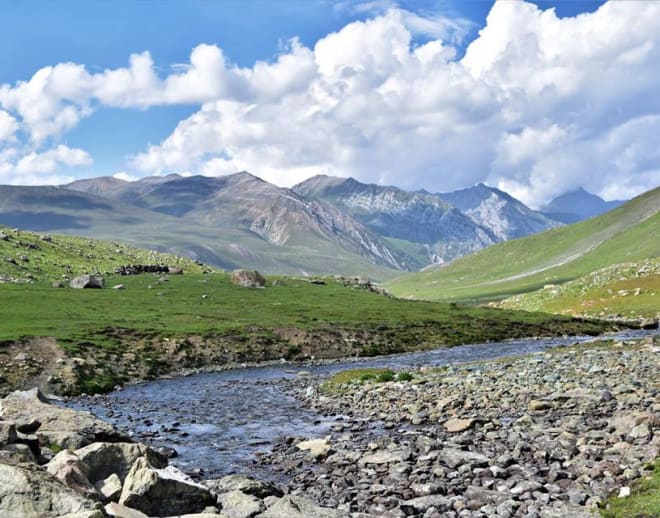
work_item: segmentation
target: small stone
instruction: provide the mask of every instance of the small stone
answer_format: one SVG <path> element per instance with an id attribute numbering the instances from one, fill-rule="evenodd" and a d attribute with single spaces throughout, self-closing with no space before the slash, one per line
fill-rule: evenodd
<path id="1" fill-rule="evenodd" d="M 476 420 L 471 418 L 465 419 L 460 419 L 455 418 L 447 420 L 443 425 L 448 432 L 453 433 L 462 432 L 472 427 Z"/>
<path id="2" fill-rule="evenodd" d="M 542 411 L 552 409 L 553 407 L 552 403 L 548 401 L 540 400 L 531 400 L 528 405 L 528 409 L 531 411 Z"/>
<path id="3" fill-rule="evenodd" d="M 631 490 L 629 486 L 625 486 L 621 488 L 618 495 L 619 498 L 626 498 L 630 496 L 631 492 Z"/>

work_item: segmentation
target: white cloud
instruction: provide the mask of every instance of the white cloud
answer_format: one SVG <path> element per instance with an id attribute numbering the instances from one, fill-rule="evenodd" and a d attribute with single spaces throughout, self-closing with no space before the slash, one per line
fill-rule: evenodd
<path id="1" fill-rule="evenodd" d="M 57 147 L 41 153 L 32 152 L 20 158 L 15 166 L 15 171 L 20 175 L 28 173 L 50 173 L 56 171 L 57 167 L 61 165 L 72 167 L 92 164 L 92 160 L 89 154 L 84 150 L 73 148 L 60 144 Z"/>
<path id="2" fill-rule="evenodd" d="M 495 2 L 485 26 L 459 61 L 453 43 L 466 24 L 436 14 L 423 16 L 393 6 L 390 2 L 348 3 L 350 9 L 376 13 L 372 19 L 351 23 L 308 48 L 294 38 L 275 60 L 243 68 L 233 65 L 216 45 L 200 45 L 192 50 L 189 64 L 174 66 L 167 75 L 159 74 L 149 52 L 131 56 L 127 67 L 91 74 L 81 65 L 66 63 L 39 70 L 29 81 L 0 86 L 0 105 L 37 144 L 67 132 L 99 104 L 127 108 L 186 103 L 200 104 L 200 110 L 180 122 L 168 137 L 131 158 L 127 174 L 203 173 L 216 176 L 245 169 L 281 185 L 290 185 L 316 173 L 351 175 L 362 180 L 440 191 L 484 181 L 500 186 L 532 205 L 580 185 L 609 197 L 628 196 L 659 184 L 660 160 L 653 137 L 659 133 L 660 81 L 656 65 L 660 60 L 660 2 L 608 2 L 596 11 L 571 18 L 558 18 L 553 10 L 541 11 L 536 5 L 520 2 Z M 431 40 L 418 45 L 420 33 Z"/>
<path id="3" fill-rule="evenodd" d="M 18 128 L 18 124 L 15 118 L 8 113 L 4 111 L 0 110 L 0 143 L 14 141 L 15 139 L 15 133 Z"/>
<path id="4" fill-rule="evenodd" d="M 74 176 L 61 172 L 72 168 L 91 165 L 93 161 L 91 157 L 86 151 L 61 144 L 56 147 L 42 152 L 33 151 L 26 154 L 15 148 L 8 148 L 0 151 L 0 182 L 5 183 L 31 185 L 58 184 L 68 183 L 73 180 Z"/>

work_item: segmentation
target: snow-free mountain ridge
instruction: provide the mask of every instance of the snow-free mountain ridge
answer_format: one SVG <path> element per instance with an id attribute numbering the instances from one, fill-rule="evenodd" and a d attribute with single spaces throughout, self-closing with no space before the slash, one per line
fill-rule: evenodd
<path id="1" fill-rule="evenodd" d="M 364 184 L 354 179 L 318 175 L 289 189 L 275 186 L 247 172 L 217 177 L 171 175 L 145 178 L 132 182 L 110 177 L 84 179 L 59 187 L 22 187 L 0 186 L 0 223 L 22 228 L 75 234 L 118 241 L 181 254 L 225 268 L 245 267 L 256 268 L 268 273 L 304 274 L 353 273 L 382 278 L 390 277 L 397 271 L 415 271 L 431 264 L 446 263 L 501 241 L 556 227 L 559 223 L 527 207 L 504 192 L 482 185 L 446 194 L 406 191 L 395 187 Z"/>

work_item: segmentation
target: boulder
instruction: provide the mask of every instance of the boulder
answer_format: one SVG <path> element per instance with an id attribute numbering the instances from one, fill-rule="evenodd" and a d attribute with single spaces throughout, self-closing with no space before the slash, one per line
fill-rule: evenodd
<path id="1" fill-rule="evenodd" d="M 10 444 L 3 446 L 0 450 L 0 462 L 5 462 L 9 464 L 24 463 L 36 463 L 37 459 L 29 446 L 25 444 Z"/>
<path id="2" fill-rule="evenodd" d="M 221 495 L 217 500 L 222 506 L 222 512 L 229 518 L 250 518 L 256 515 L 264 509 L 264 505 L 263 501 L 252 495 L 248 495 L 239 491 L 231 491 Z"/>
<path id="3" fill-rule="evenodd" d="M 76 455 L 88 466 L 88 478 L 94 484 L 107 478 L 115 473 L 123 483 L 136 460 L 141 457 L 145 458 L 149 466 L 155 468 L 165 468 L 168 463 L 167 458 L 150 447 L 140 443 L 127 443 L 123 442 L 111 443 L 100 442 L 91 444 L 75 451 Z"/>
<path id="4" fill-rule="evenodd" d="M 112 475 L 103 480 L 98 481 L 94 485 L 103 502 L 106 503 L 119 498 L 122 490 L 122 485 L 118 475 L 113 473 Z"/>
<path id="5" fill-rule="evenodd" d="M 291 495 L 287 495 L 273 503 L 266 511 L 259 515 L 260 518 L 348 518 L 349 514 L 333 509 L 318 506 L 311 501 L 301 497 Z"/>
<path id="6" fill-rule="evenodd" d="M 179 470 L 173 467 L 158 469 L 152 468 L 145 457 L 140 457 L 134 464 L 126 478 L 119 501 L 120 504 L 139 510 L 150 516 L 166 516 L 200 512 L 208 506 L 215 504 L 215 500 L 207 488 L 193 481 Z"/>
<path id="7" fill-rule="evenodd" d="M 104 516 L 97 512 L 99 504 L 69 488 L 51 474 L 34 464 L 20 464 L 12 465 L 0 463 L 0 516 L 28 518 L 37 518 L 56 517 L 71 515 L 83 517 Z"/>
<path id="8" fill-rule="evenodd" d="M 167 273 L 171 275 L 182 275 L 183 273 L 183 269 L 178 267 L 168 267 L 168 271 Z"/>
<path id="9" fill-rule="evenodd" d="M 140 511 L 122 505 L 115 502 L 111 502 L 105 506 L 105 511 L 108 516 L 115 518 L 149 518 L 148 516 Z"/>
<path id="10" fill-rule="evenodd" d="M 98 494 L 95 488 L 88 479 L 86 474 L 88 470 L 87 466 L 71 451 L 66 449 L 59 452 L 46 466 L 46 470 L 72 489 L 90 498 L 97 498 Z"/>
<path id="11" fill-rule="evenodd" d="M 8 421 L 0 420 L 0 447 L 10 444 L 17 442 L 17 434 L 16 425 L 13 421 Z"/>
<path id="12" fill-rule="evenodd" d="M 254 288 L 263 287 L 266 282 L 265 278 L 257 271 L 254 271 L 239 269 L 233 271 L 231 275 L 231 280 L 233 284 L 244 287 L 249 288 Z"/>
<path id="13" fill-rule="evenodd" d="M 109 424 L 98 419 L 89 412 L 72 410 L 51 404 L 38 388 L 25 391 L 15 391 L 0 401 L 0 417 L 17 422 L 28 421 L 38 415 L 41 425 L 36 434 L 40 445 L 45 446 L 55 445 L 60 448 L 76 449 L 96 441 L 131 441 Z"/>
<path id="14" fill-rule="evenodd" d="M 283 496 L 283 492 L 278 488 L 271 484 L 258 481 L 239 475 L 228 475 L 219 479 L 210 479 L 203 482 L 212 492 L 219 494 L 231 491 L 240 491 L 245 494 L 252 495 L 262 499 L 271 496 L 275 496 L 279 497 Z"/>
<path id="15" fill-rule="evenodd" d="M 86 274 L 74 278 L 70 280 L 69 284 L 71 288 L 77 289 L 90 288 L 96 289 L 100 289 L 104 287 L 104 279 L 100 276 Z"/>

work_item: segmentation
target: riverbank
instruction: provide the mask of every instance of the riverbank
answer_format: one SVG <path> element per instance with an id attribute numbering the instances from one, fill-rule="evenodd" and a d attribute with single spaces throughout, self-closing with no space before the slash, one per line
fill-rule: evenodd
<path id="1" fill-rule="evenodd" d="M 49 393 L 64 395 L 103 393 L 132 382 L 170 376 L 200 368 L 279 360 L 298 361 L 323 358 L 365 357 L 532 336 L 594 335 L 630 327 L 626 324 L 587 321 L 554 315 L 394 299 L 363 289 L 350 288 L 331 278 L 313 283 L 305 279 L 277 278 L 260 290 L 233 285 L 227 274 L 162 276 L 146 275 L 107 277 L 106 284 L 120 283 L 125 289 L 79 290 L 59 288 L 37 283 L 29 286 L 3 285 L 0 294 L 3 319 L 0 332 L 0 396 L 37 385 Z"/>
<path id="2" fill-rule="evenodd" d="M 650 474 L 649 465 L 657 459 L 660 446 L 660 388 L 657 377 L 660 343 L 658 336 L 632 340 L 603 340 L 540 351 L 532 354 L 430 368 L 409 368 L 393 376 L 386 369 L 378 376 L 305 372 L 290 377 L 241 382 L 242 399 L 257 399 L 254 387 L 267 387 L 298 398 L 298 411 L 330 426 L 320 435 L 295 425 L 262 454 L 245 462 L 248 475 L 270 470 L 279 483 L 258 482 L 234 475 L 204 481 L 193 465 L 184 471 L 198 475 L 194 481 L 168 463 L 172 449 L 135 443 L 130 435 L 84 412 L 46 404 L 38 391 L 16 393 L 0 401 L 0 511 L 12 516 L 47 517 L 75 513 L 69 518 L 99 518 L 103 516 L 171 516 L 198 512 L 197 518 L 228 517 L 406 517 L 585 517 L 614 497 L 622 511 L 617 517 L 654 516 L 659 504 L 650 492 L 647 514 L 629 514 L 625 495 Z M 196 397 L 182 393 L 181 409 L 196 426 L 190 406 L 209 390 L 224 402 L 230 384 L 218 385 L 217 380 L 206 386 L 197 377 L 159 382 L 173 385 L 172 394 L 182 391 L 178 383 L 193 381 Z M 157 425 L 157 418 L 139 400 L 131 422 L 149 427 Z M 256 407 L 278 412 L 277 391 L 274 399 L 255 401 Z M 177 428 L 181 443 L 192 442 L 183 422 Z M 228 444 L 214 444 L 205 455 L 224 450 Z M 105 396 L 96 402 L 106 401 L 110 410 L 120 412 Z M 116 394 L 147 388 L 136 386 Z"/>
<path id="3" fill-rule="evenodd" d="M 262 461 L 290 477 L 290 490 L 329 506 L 381 516 L 460 517 L 494 516 L 587 517 L 613 495 L 627 495 L 634 480 L 642 478 L 660 453 L 660 404 L 658 378 L 658 338 L 638 341 L 594 343 L 516 358 L 411 372 L 411 380 L 382 383 L 361 379 L 336 387 L 326 382 L 313 387 L 302 381 L 286 382 L 305 405 L 337 421 L 331 433 L 314 444 L 314 450 L 297 438 L 284 439 Z M 368 424 L 381 421 L 383 433 L 374 436 Z"/>

